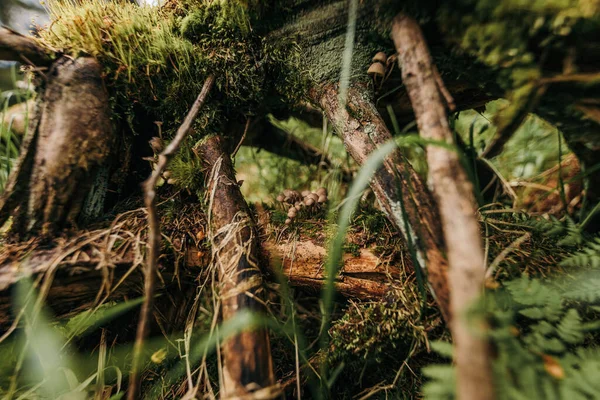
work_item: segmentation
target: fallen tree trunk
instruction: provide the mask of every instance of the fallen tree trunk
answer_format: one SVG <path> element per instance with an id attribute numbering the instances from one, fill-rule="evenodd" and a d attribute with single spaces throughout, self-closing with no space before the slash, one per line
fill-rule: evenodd
<path id="1" fill-rule="evenodd" d="M 374 175 L 371 182 L 371 187 L 375 193 L 380 204 L 391 222 L 403 235 L 409 245 L 413 245 L 416 251 L 416 256 L 419 266 L 414 267 L 426 269 L 427 279 L 445 320 L 450 321 L 452 317 L 450 309 L 447 276 L 447 263 L 444 253 L 444 243 L 437 213 L 429 193 L 420 178 L 400 152 L 396 151 L 385 159 L 383 166 Z M 339 92 L 336 86 L 328 85 L 321 90 L 313 89 L 311 96 L 313 100 L 322 107 L 337 133 L 342 139 L 349 153 L 359 165 L 363 165 L 376 148 L 391 140 L 392 136 L 373 104 L 369 101 L 370 95 L 364 86 L 356 86 L 348 90 L 347 107 L 341 107 L 339 101 Z"/>
<path id="2" fill-rule="evenodd" d="M 105 255 L 91 247 L 85 247 L 86 237 L 96 237 L 97 243 L 116 242 L 124 237 L 119 232 L 97 231 L 79 235 L 82 239 L 76 243 L 61 245 L 51 249 L 34 249 L 24 259 L 22 253 L 23 245 L 12 245 L 13 251 L 5 247 L 5 257 L 0 263 L 0 336 L 13 324 L 12 293 L 19 281 L 28 277 L 34 281 L 43 280 L 52 273 L 52 281 L 45 298 L 45 303 L 58 319 L 64 319 L 93 308 L 103 302 L 137 298 L 143 294 L 142 260 L 135 247 L 129 247 L 124 251 L 116 248 Z M 326 248 L 306 239 L 293 245 L 282 243 L 269 239 L 263 245 L 263 259 L 270 259 L 270 265 L 283 273 L 292 287 L 299 287 L 317 292 L 321 290 L 325 280 L 325 272 L 322 266 L 326 259 Z M 341 295 L 359 300 L 379 300 L 392 286 L 403 284 L 397 281 L 400 271 L 396 265 L 385 263 L 369 249 L 361 249 L 358 257 L 347 254 L 343 257 L 342 275 L 336 282 L 336 289 Z M 210 254 L 192 246 L 182 250 L 183 268 L 174 268 L 176 261 L 164 262 L 160 268 L 156 291 L 162 293 L 182 290 L 181 285 L 189 282 L 191 286 L 200 275 L 207 273 L 210 262 Z M 172 331 L 183 329 L 183 325 L 173 324 Z"/>
<path id="3" fill-rule="evenodd" d="M 481 297 L 485 278 L 484 255 L 480 230 L 476 215 L 477 210 L 472 186 L 460 162 L 457 150 L 434 144 L 427 146 L 428 176 L 440 215 L 448 255 L 451 307 L 454 317 L 450 324 L 455 350 L 457 369 L 457 397 L 464 400 L 479 399 L 494 399 L 495 395 L 488 344 L 485 339 L 472 331 L 466 318 L 467 310 Z M 411 18 L 401 14 L 395 18 L 392 34 L 399 56 L 398 61 L 402 71 L 402 76 L 412 103 L 421 137 L 452 146 L 454 143 L 442 97 L 443 83 L 436 79 L 436 71 L 419 25 Z"/>
<path id="4" fill-rule="evenodd" d="M 229 320 L 242 310 L 264 312 L 263 305 L 260 301 L 262 290 L 262 276 L 258 256 L 259 244 L 251 214 L 235 178 L 235 173 L 229 156 L 219 136 L 213 136 L 205 139 L 196 149 L 204 168 L 207 182 L 208 213 L 210 238 L 215 266 L 219 275 L 220 287 L 221 316 L 223 320 Z M 245 331 L 225 341 L 222 346 L 223 368 L 223 386 L 220 394 L 222 398 L 247 398 L 251 396 L 259 396 L 266 399 L 278 397 L 279 389 L 275 383 L 269 339 L 267 330 L 263 328 L 250 331 Z"/>

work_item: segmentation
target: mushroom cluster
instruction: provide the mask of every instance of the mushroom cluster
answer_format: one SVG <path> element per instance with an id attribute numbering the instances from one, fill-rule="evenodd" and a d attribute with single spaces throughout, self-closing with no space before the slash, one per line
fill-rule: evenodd
<path id="1" fill-rule="evenodd" d="M 377 88 L 380 88 L 383 83 L 390 75 L 392 71 L 396 61 L 396 56 L 394 55 L 389 57 L 383 52 L 379 52 L 372 58 L 372 63 L 367 72 L 368 75 L 372 78 L 374 83 Z"/>
<path id="2" fill-rule="evenodd" d="M 158 160 L 158 155 L 163 151 L 164 147 L 164 141 L 159 137 L 153 137 L 149 142 L 150 147 L 151 147 L 154 153 L 154 157 L 144 157 L 144 159 L 150 162 L 154 171 L 155 166 Z M 177 183 L 177 179 L 171 178 L 172 173 L 168 170 L 165 170 L 161 175 L 164 181 L 168 184 L 173 185 Z"/>
<path id="3" fill-rule="evenodd" d="M 307 190 L 300 192 L 286 188 L 281 194 L 277 196 L 277 201 L 283 205 L 283 208 L 287 210 L 287 218 L 284 224 L 289 225 L 300 213 L 305 211 L 309 212 L 313 212 L 321 208 L 322 205 L 328 201 L 327 192 L 327 188 L 322 187 L 314 192 Z"/>

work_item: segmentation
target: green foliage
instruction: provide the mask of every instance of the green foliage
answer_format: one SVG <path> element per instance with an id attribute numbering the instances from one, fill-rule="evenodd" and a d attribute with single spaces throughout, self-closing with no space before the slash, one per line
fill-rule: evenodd
<path id="1" fill-rule="evenodd" d="M 539 218 L 525 218 L 523 222 L 532 227 L 536 231 L 545 236 L 557 239 L 556 245 L 561 246 L 574 247 L 582 244 L 585 240 L 585 234 L 579 225 L 569 217 L 565 217 L 563 221 L 560 220 L 553 216 L 550 216 L 549 219 Z"/>
<path id="2" fill-rule="evenodd" d="M 587 241 L 583 249 L 579 252 L 565 259 L 561 264 L 561 265 L 569 267 L 587 267 L 600 268 L 600 237 L 597 237 L 592 240 Z"/>
<path id="3" fill-rule="evenodd" d="M 463 0 L 444 7 L 439 17 L 441 25 L 458 37 L 462 48 L 475 55 L 486 64 L 505 68 L 521 65 L 529 65 L 535 60 L 529 42 L 534 40 L 543 47 L 550 49 L 565 46 L 567 38 L 584 34 L 590 28 L 590 24 L 597 27 L 599 22 L 598 15 L 598 4 L 592 1 L 564 0 L 546 1 L 542 0 L 534 1 L 506 0 L 502 1 L 488 0 L 481 1 Z"/>
<path id="4" fill-rule="evenodd" d="M 600 320 L 595 309 L 587 300 L 597 301 L 600 290 L 600 280 L 576 279 L 565 288 L 558 285 L 523 276 L 505 283 L 503 288 L 486 296 L 484 312 L 491 327 L 488 334 L 496 353 L 493 368 L 498 399 L 571 399 L 596 398 L 600 392 L 600 382 L 591 376 L 597 374 L 600 364 L 600 349 L 593 343 L 600 331 Z M 455 381 L 453 367 L 449 365 L 427 366 L 423 372 L 430 380 L 423 388 L 426 399 L 454 399 Z M 436 346 L 445 357 L 451 356 L 447 346 Z M 582 285 L 584 290 L 579 292 Z"/>

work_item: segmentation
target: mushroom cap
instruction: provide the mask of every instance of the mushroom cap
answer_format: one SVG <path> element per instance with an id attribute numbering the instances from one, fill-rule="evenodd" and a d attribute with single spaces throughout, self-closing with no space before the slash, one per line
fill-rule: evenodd
<path id="1" fill-rule="evenodd" d="M 308 198 L 313 199 L 315 201 L 317 201 L 319 197 L 320 196 L 316 193 L 312 193 L 310 194 L 309 194 Z"/>
<path id="2" fill-rule="evenodd" d="M 296 216 L 297 212 L 295 208 L 296 207 L 293 207 L 289 209 L 288 214 L 287 214 L 289 218 L 292 218 Z"/>
<path id="3" fill-rule="evenodd" d="M 306 206 L 310 206 L 314 204 L 315 201 L 311 198 L 307 198 L 305 201 Z"/>
<path id="4" fill-rule="evenodd" d="M 277 196 L 276 200 L 279 202 L 283 202 L 285 198 L 284 196 L 280 194 L 280 195 Z"/>
<path id="5" fill-rule="evenodd" d="M 373 63 L 373 65 L 372 63 L 367 72 L 368 75 L 376 76 L 380 76 L 381 77 L 385 76 L 385 67 L 381 64 L 377 62 Z"/>
<path id="6" fill-rule="evenodd" d="M 165 179 L 167 179 L 171 177 L 171 171 L 167 171 L 169 170 L 165 171 L 164 170 L 163 174 L 162 174 Z"/>
<path id="7" fill-rule="evenodd" d="M 324 187 L 319 187 L 321 188 L 317 189 L 316 194 L 320 195 L 318 196 L 327 195 L 327 189 Z"/>
<path id="8" fill-rule="evenodd" d="M 372 60 L 374 63 L 377 62 L 384 64 L 386 63 L 387 59 L 387 57 L 385 53 L 383 52 L 379 52 L 377 53 L 376 53 Z"/>
<path id="9" fill-rule="evenodd" d="M 301 192 L 302 197 L 304 197 L 308 196 L 311 192 L 309 190 L 305 190 Z"/>
<path id="10" fill-rule="evenodd" d="M 164 148 L 164 143 L 162 139 L 158 137 L 154 137 L 148 142 L 155 153 L 161 153 Z"/>
<path id="11" fill-rule="evenodd" d="M 285 221 L 285 224 L 288 225 L 293 221 L 289 218 L 288 217 Z"/>
<path id="12" fill-rule="evenodd" d="M 173 178 L 170 178 L 167 180 L 167 184 L 173 185 L 177 183 L 177 180 Z"/>
<path id="13" fill-rule="evenodd" d="M 327 196 L 325 195 L 323 195 L 318 198 L 318 203 L 323 203 L 327 201 Z"/>

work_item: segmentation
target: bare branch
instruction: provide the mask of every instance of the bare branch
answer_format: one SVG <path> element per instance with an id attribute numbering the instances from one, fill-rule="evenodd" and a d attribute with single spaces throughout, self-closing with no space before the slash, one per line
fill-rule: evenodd
<path id="1" fill-rule="evenodd" d="M 146 272 L 144 290 L 145 297 L 139 320 L 135 343 L 128 390 L 128 400 L 136 400 L 139 388 L 139 364 L 152 312 L 154 294 L 157 275 L 157 263 L 161 239 L 159 221 L 156 209 L 156 195 L 155 188 L 158 180 L 165 169 L 169 160 L 178 150 L 181 144 L 190 131 L 194 120 L 205 102 L 215 79 L 212 75 L 207 78 L 201 91 L 174 138 L 158 157 L 158 162 L 150 178 L 144 183 L 145 199 L 145 204 L 147 208 L 149 229 L 148 238 L 148 248 Z"/>
<path id="2" fill-rule="evenodd" d="M 489 351 L 487 342 L 472 331 L 465 320 L 468 308 L 481 296 L 485 278 L 484 259 L 481 236 L 476 216 L 476 207 L 472 185 L 463 169 L 456 151 L 437 145 L 428 145 L 427 150 L 429 177 L 433 190 L 433 194 L 439 208 L 450 268 L 449 275 L 451 305 L 454 317 L 450 324 L 456 351 L 456 361 L 458 372 L 457 397 L 462 400 L 495 399 Z M 427 139 L 454 145 L 453 140 L 430 53 L 420 28 L 416 21 L 402 14 L 393 19 L 392 37 L 396 47 L 403 80 L 409 94 L 421 136 Z"/>

